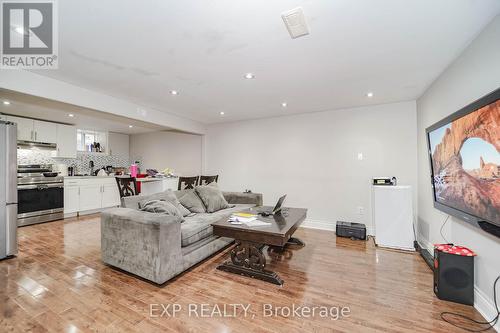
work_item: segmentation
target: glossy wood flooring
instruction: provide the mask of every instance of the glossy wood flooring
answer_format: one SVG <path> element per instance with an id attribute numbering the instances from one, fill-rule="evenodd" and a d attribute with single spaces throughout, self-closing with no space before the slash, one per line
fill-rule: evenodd
<path id="1" fill-rule="evenodd" d="M 0 262 L 0 332 L 282 332 L 454 332 L 458 330 L 439 319 L 440 311 L 451 310 L 482 319 L 473 308 L 440 301 L 433 295 L 431 271 L 418 255 L 378 249 L 369 242 L 336 239 L 335 233 L 301 228 L 295 234 L 307 243 L 305 248 L 290 249 L 280 257 L 272 255 L 270 269 L 278 272 L 286 282 L 282 287 L 216 270 L 216 266 L 227 258 L 228 248 L 162 286 L 158 286 L 104 265 L 100 258 L 100 220 L 98 215 L 19 228 L 19 257 Z M 263 312 L 264 304 L 270 304 L 274 307 L 311 306 L 350 307 L 350 316 L 339 319 L 287 317 L 286 311 L 277 317 L 266 317 Z M 240 308 L 235 317 L 198 318 L 188 313 L 187 308 L 190 303 L 207 305 L 212 308 L 226 304 L 250 304 L 250 314 L 246 318 Z M 166 305 L 175 303 L 184 308 L 174 317 L 150 317 L 150 304 Z"/>

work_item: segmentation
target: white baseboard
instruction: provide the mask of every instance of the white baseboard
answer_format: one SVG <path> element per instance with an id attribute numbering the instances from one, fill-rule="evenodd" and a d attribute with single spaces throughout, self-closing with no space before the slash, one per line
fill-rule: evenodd
<path id="1" fill-rule="evenodd" d="M 325 230 L 330 231 L 335 231 L 336 229 L 336 222 L 329 221 L 319 220 L 306 219 L 302 224 L 301 227 L 313 229 Z M 367 235 L 374 235 L 374 231 L 372 227 L 367 227 Z"/>
<path id="2" fill-rule="evenodd" d="M 480 290 L 475 286 L 474 289 L 474 306 L 481 315 L 488 321 L 492 319 L 497 315 L 497 311 L 492 301 Z M 496 322 L 498 323 L 493 328 L 498 332 L 500 332 L 500 322 Z"/>

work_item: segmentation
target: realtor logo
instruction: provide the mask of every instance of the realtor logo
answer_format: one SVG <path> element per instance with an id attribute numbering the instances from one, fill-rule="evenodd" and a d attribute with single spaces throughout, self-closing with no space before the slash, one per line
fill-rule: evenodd
<path id="1" fill-rule="evenodd" d="M 8 68 L 19 69 L 57 69 L 58 59 L 56 2 L 52 0 L 40 1 L 13 1 L 3 0 L 1 3 L 1 14 L 2 22 L 1 27 L 2 47 L 0 68 L 4 69 Z"/>

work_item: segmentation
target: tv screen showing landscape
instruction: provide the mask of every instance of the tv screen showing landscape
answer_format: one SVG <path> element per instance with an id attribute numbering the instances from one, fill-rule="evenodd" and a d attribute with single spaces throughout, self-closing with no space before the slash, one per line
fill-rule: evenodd
<path id="1" fill-rule="evenodd" d="M 475 221 L 485 221 L 500 226 L 500 101 L 497 90 L 496 99 L 483 106 L 460 113 L 460 117 L 446 122 L 441 122 L 428 129 L 428 140 L 430 152 L 435 202 L 452 209 L 475 217 Z M 464 219 L 469 220 L 465 214 L 463 214 Z M 435 205 L 438 209 L 441 205 Z M 447 212 L 453 214 L 447 208 Z"/>

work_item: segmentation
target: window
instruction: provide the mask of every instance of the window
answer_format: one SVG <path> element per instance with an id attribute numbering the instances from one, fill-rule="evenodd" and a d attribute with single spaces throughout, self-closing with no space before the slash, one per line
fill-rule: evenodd
<path id="1" fill-rule="evenodd" d="M 83 152 L 102 152 L 102 153 L 106 152 L 107 144 L 107 133 L 98 131 L 77 129 L 77 150 Z"/>

